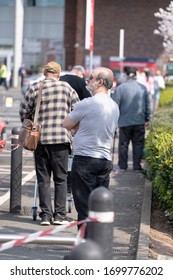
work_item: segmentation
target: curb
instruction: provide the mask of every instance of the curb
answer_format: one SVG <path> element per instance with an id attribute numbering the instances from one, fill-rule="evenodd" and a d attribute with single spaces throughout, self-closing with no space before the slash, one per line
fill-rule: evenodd
<path id="1" fill-rule="evenodd" d="M 136 257 L 136 260 L 148 260 L 149 244 L 150 228 L 151 210 L 152 189 L 152 183 L 146 179 L 145 181 L 144 190 L 144 197 L 142 206 L 142 210 L 140 226 L 139 232 L 138 245 Z"/>

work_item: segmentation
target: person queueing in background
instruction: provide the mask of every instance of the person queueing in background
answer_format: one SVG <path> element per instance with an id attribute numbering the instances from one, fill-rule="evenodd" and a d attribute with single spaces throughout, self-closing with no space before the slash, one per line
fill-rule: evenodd
<path id="1" fill-rule="evenodd" d="M 119 131 L 118 157 L 118 164 L 119 168 L 117 171 L 117 173 L 125 171 L 128 169 L 128 149 L 130 141 L 132 142 L 133 158 L 133 170 L 136 172 L 142 172 L 142 168 L 141 164 L 142 154 L 144 146 L 145 136 L 145 126 L 149 123 L 151 111 L 149 95 L 146 87 L 138 82 L 136 80 L 136 68 L 129 68 L 127 72 L 128 77 L 127 81 L 117 87 L 112 97 L 114 101 L 118 104 L 120 111 L 120 115 L 118 123 Z"/>
<path id="2" fill-rule="evenodd" d="M 85 71 L 84 67 L 80 65 L 77 65 L 72 68 L 71 72 L 60 77 L 60 81 L 64 81 L 70 84 L 73 89 L 77 92 L 80 100 L 82 100 L 87 97 L 91 97 L 91 95 L 89 91 L 87 90 L 86 85 L 87 85 L 85 79 Z"/>
<path id="3" fill-rule="evenodd" d="M 72 185 L 72 191 L 75 205 L 78 215 L 78 221 L 85 219 L 88 215 L 88 201 L 91 191 L 100 186 L 108 188 L 109 184 L 110 175 L 113 166 L 111 158 L 111 144 L 118 124 L 119 110 L 117 105 L 111 98 L 108 93 L 109 89 L 112 88 L 114 77 L 113 73 L 109 68 L 99 67 L 93 70 L 89 77 L 88 84 L 88 90 L 92 93 L 92 97 L 86 98 L 78 103 L 74 109 L 65 119 L 63 125 L 66 129 L 71 130 L 75 133 L 73 140 L 74 157 L 72 165 L 72 171 L 71 175 Z"/>
<path id="4" fill-rule="evenodd" d="M 8 90 L 7 79 L 8 71 L 7 66 L 3 63 L 1 63 L 0 66 L 0 86 L 3 85 L 4 86 L 6 90 Z"/>
<path id="5" fill-rule="evenodd" d="M 57 225 L 62 224 L 67 224 L 73 220 L 66 215 L 67 178 L 68 158 L 70 152 L 71 140 L 71 135 L 63 126 L 63 121 L 67 114 L 71 112 L 79 101 L 78 95 L 68 83 L 60 81 L 59 80 L 61 69 L 59 64 L 55 62 L 50 62 L 43 67 L 45 78 L 43 86 L 41 101 L 38 120 L 41 125 L 42 129 L 40 142 L 34 154 L 35 158 L 36 173 L 38 185 L 39 197 L 39 205 L 41 209 L 40 218 L 41 216 L 41 225 L 50 225 L 53 219 L 53 224 Z M 33 115 L 35 111 L 37 97 L 42 80 L 31 85 L 27 90 L 23 100 L 20 105 L 19 113 L 21 121 L 25 118 L 29 118 L 33 119 Z M 51 173 L 53 173 L 54 189 L 54 209 L 52 208 L 51 199 Z"/>
<path id="6" fill-rule="evenodd" d="M 148 68 L 144 68 L 142 72 L 140 74 L 136 75 L 136 78 L 138 82 L 144 85 L 147 89 L 148 95 L 149 95 L 150 105 L 151 114 L 153 114 L 153 110 L 154 106 L 153 102 L 154 90 L 154 79 L 153 75 L 149 69 Z"/>
<path id="7" fill-rule="evenodd" d="M 165 81 L 162 75 L 161 76 L 161 72 L 162 71 L 158 70 L 157 69 L 156 74 L 154 77 L 154 91 L 153 100 L 154 98 L 153 103 L 153 113 L 154 115 L 157 111 L 159 106 L 160 96 L 162 90 L 165 89 Z"/>
<path id="8" fill-rule="evenodd" d="M 20 86 L 22 89 L 23 85 L 24 77 L 25 77 L 27 73 L 24 62 L 19 69 L 18 74 L 20 82 Z"/>
<path id="9" fill-rule="evenodd" d="M 84 98 L 91 97 L 91 95 L 89 91 L 88 91 L 86 87 L 85 74 L 85 70 L 83 66 L 79 65 L 74 65 L 71 71 L 71 72 L 60 77 L 60 81 L 64 81 L 70 84 L 71 87 L 76 91 L 78 95 L 80 100 L 83 100 Z M 71 173 L 70 169 L 72 168 L 69 168 L 67 180 L 67 190 L 70 195 L 71 192 Z"/>

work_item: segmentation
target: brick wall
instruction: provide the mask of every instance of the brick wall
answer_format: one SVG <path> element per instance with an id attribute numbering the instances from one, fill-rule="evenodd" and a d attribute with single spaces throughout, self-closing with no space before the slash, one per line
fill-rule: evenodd
<path id="1" fill-rule="evenodd" d="M 65 17 L 64 36 L 64 41 L 65 55 L 65 59 L 66 63 L 65 68 L 67 70 L 72 66 L 74 65 L 75 57 L 74 47 L 76 34 L 76 9 L 77 1 L 75 0 L 66 0 L 65 9 Z"/>
<path id="2" fill-rule="evenodd" d="M 164 9 L 169 6 L 170 0 L 153 0 L 149 1 L 141 0 L 95 0 L 95 12 L 94 19 L 95 17 L 94 36 L 94 55 L 98 55 L 102 57 L 102 65 L 107 66 L 109 65 L 109 56 L 119 56 L 119 35 L 120 29 L 125 29 L 124 46 L 124 57 L 136 57 L 151 58 L 160 61 L 163 56 L 162 38 L 158 35 L 154 35 L 153 32 L 158 26 L 158 20 L 153 14 L 158 11 L 160 7 Z M 65 33 L 66 43 L 68 46 L 66 56 L 66 65 L 83 64 L 85 55 L 89 52 L 84 49 L 85 43 L 85 10 L 86 0 L 66 0 L 66 22 Z M 75 43 L 78 43 L 77 48 L 74 48 Z"/>

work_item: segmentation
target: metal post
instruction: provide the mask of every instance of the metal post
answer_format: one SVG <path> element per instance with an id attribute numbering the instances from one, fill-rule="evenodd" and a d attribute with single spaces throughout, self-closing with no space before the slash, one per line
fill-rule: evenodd
<path id="1" fill-rule="evenodd" d="M 21 196 L 22 176 L 22 147 L 20 146 L 16 149 L 14 148 L 16 144 L 20 143 L 18 141 L 20 128 L 15 127 L 15 128 L 12 129 L 12 138 L 11 142 L 12 146 L 11 157 L 11 171 L 10 190 L 10 213 L 20 213 L 21 209 Z"/>
<path id="2" fill-rule="evenodd" d="M 123 73 L 123 68 L 124 54 L 124 29 L 120 29 L 120 35 L 119 48 L 119 52 L 120 66 L 120 74 Z"/>
<path id="3" fill-rule="evenodd" d="M 76 239 L 76 237 L 74 236 L 63 236 L 63 237 L 55 235 L 56 236 L 50 235 L 52 236 L 48 236 L 36 237 L 34 240 L 30 239 L 31 240 L 27 242 L 31 244 L 52 245 L 65 245 L 74 246 Z M 26 235 L 12 234 L 0 234 L 0 244 L 3 243 L 8 242 L 14 240 L 20 240 L 26 238 Z"/>
<path id="4" fill-rule="evenodd" d="M 89 197 L 89 205 L 88 203 L 89 211 L 89 215 L 88 213 L 89 218 L 98 219 L 98 221 L 93 221 L 88 223 L 87 226 L 87 238 L 88 238 L 96 242 L 101 247 L 103 252 L 104 252 L 104 259 L 109 259 L 110 261 L 113 257 L 113 238 L 114 216 L 114 203 L 113 194 L 106 188 L 101 186 L 92 191 Z"/>

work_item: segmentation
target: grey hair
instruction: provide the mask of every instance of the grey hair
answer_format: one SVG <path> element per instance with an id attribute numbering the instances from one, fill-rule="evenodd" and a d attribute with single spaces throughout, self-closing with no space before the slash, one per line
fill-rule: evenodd
<path id="1" fill-rule="evenodd" d="M 100 72 L 97 77 L 97 80 L 102 79 L 103 80 L 103 84 L 107 89 L 111 89 L 113 85 L 113 81 L 109 76 L 109 74 L 107 75 L 104 74 L 106 73 Z"/>
<path id="2" fill-rule="evenodd" d="M 75 65 L 75 67 L 74 65 L 72 69 L 75 69 L 83 73 L 84 74 L 85 74 L 85 70 L 83 66 L 79 65 Z"/>

